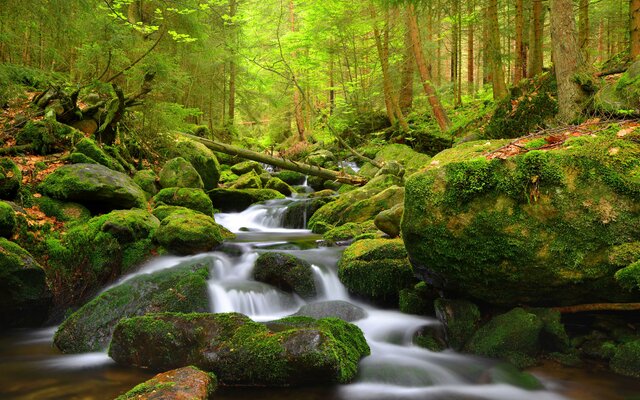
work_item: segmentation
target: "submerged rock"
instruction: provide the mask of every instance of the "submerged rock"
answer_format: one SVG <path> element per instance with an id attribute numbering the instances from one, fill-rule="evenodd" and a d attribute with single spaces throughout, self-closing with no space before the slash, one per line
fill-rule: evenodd
<path id="1" fill-rule="evenodd" d="M 45 272 L 42 268 L 29 253 L 18 245 L 4 238 L 0 238 L 0 294 L 0 329 L 6 329 L 14 327 L 34 326 L 43 322 L 47 315 L 52 297 L 46 282 Z"/>
<path id="2" fill-rule="evenodd" d="M 619 246 L 636 240 L 640 235 L 640 181 L 634 177 L 640 166 L 638 132 L 619 133 L 620 127 L 615 125 L 606 130 L 585 136 L 569 138 L 555 150 L 526 152 L 507 159 L 487 159 L 478 155 L 501 146 L 506 142 L 470 142 L 438 154 L 428 168 L 408 179 L 402 230 L 402 236 L 415 271 L 424 280 L 441 289 L 461 293 L 494 305 L 513 305 L 518 304 L 547 305 L 634 301 L 639 295 L 622 288 L 613 275 L 621 268 L 608 257 Z"/>
<path id="3" fill-rule="evenodd" d="M 109 355 L 119 364 L 136 366 L 156 370 L 164 370 L 189 365 L 193 365 L 206 371 L 214 372 L 223 385 L 280 386 L 330 383 L 347 383 L 355 377 L 360 358 L 369 354 L 369 348 L 360 329 L 356 326 L 335 318 L 328 318 L 317 320 L 305 317 L 289 317 L 269 324 L 270 328 L 238 313 L 214 314 L 191 314 L 161 313 L 121 320 L 117 326 L 109 350 Z"/>
<path id="4" fill-rule="evenodd" d="M 213 374 L 202 371 L 192 365 L 158 374 L 149 380 L 143 383 L 138 385 L 125 394 L 117 397 L 116 400 L 208 400 L 217 388 L 217 377 Z"/>
<path id="5" fill-rule="evenodd" d="M 345 250 L 338 264 L 338 275 L 342 283 L 353 293 L 378 300 L 397 301 L 400 289 L 411 287 L 415 284 L 415 279 L 401 239 L 366 239 L 355 242 Z"/>
<path id="6" fill-rule="evenodd" d="M 209 309 L 208 288 L 209 264 L 194 264 L 137 276 L 102 293 L 68 317 L 58 328 L 54 337 L 54 345 L 64 353 L 98 352 L 107 348 L 117 323 L 121 318 L 143 315 L 150 312 L 205 312 Z"/>
<path id="7" fill-rule="evenodd" d="M 42 193 L 54 198 L 61 200 L 78 202 L 90 208 L 97 208 L 110 210 L 131 208 L 135 207 L 142 208 L 146 206 L 146 199 L 144 191 L 130 178 L 126 175 L 112 170 L 104 166 L 96 164 L 73 164 L 60 167 L 46 177 L 39 189 Z"/>
<path id="8" fill-rule="evenodd" d="M 316 290 L 313 272 L 311 265 L 307 262 L 287 253 L 271 252 L 260 254 L 256 261 L 253 273 L 255 280 L 269 284 L 278 288 L 286 292 L 294 292 L 304 298 L 312 298 L 316 296 Z"/>
<path id="9" fill-rule="evenodd" d="M 342 300 L 334 300 L 332 301 L 324 301 L 303 305 L 293 316 L 304 316 L 318 319 L 320 318 L 335 317 L 347 322 L 353 322 L 367 317 L 367 313 L 363 308 Z"/>

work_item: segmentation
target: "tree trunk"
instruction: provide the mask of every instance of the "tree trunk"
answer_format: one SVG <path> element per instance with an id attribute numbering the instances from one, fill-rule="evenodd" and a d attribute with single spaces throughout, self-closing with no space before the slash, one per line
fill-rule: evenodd
<path id="1" fill-rule="evenodd" d="M 401 71 L 401 85 L 399 99 L 399 106 L 402 112 L 406 115 L 410 110 L 412 106 L 413 98 L 414 67 L 411 37 L 409 29 L 407 29 L 404 35 L 404 49 L 402 66 Z M 408 12 L 405 16 L 407 27 L 409 22 Z"/>
<path id="2" fill-rule="evenodd" d="M 504 98 L 507 94 L 500 47 L 500 37 L 498 15 L 498 9 L 497 0 L 488 0 L 487 9 L 487 22 L 489 25 L 488 45 L 489 57 L 489 61 L 491 65 L 491 69 L 493 92 L 493 99 L 498 100 Z"/>
<path id="3" fill-rule="evenodd" d="M 293 89 L 294 91 L 293 98 L 293 102 L 295 119 L 298 135 L 300 141 L 306 141 L 305 132 L 305 128 L 301 97 L 299 90 L 296 84 Z M 294 4 L 293 0 L 289 0 L 289 6 L 290 28 L 291 32 L 295 32 L 295 15 Z M 296 52 L 293 51 L 292 58 L 296 59 Z"/>
<path id="4" fill-rule="evenodd" d="M 559 111 L 556 119 L 564 123 L 572 123 L 579 115 L 582 109 L 582 103 L 585 95 L 579 85 L 575 81 L 575 76 L 583 70 L 584 66 L 577 41 L 573 11 L 572 0 L 551 0 L 551 40 L 553 45 L 555 73 L 558 87 L 558 103 Z"/>
<path id="5" fill-rule="evenodd" d="M 231 19 L 231 51 L 229 63 L 229 86 L 228 109 L 228 119 L 227 123 L 230 125 L 234 125 L 235 113 L 235 106 L 236 84 L 237 69 L 235 55 L 237 48 L 237 40 L 238 34 L 236 24 L 233 19 L 237 12 L 237 0 L 229 0 L 229 16 Z"/>
<path id="6" fill-rule="evenodd" d="M 420 76 L 423 88 L 433 112 L 435 118 L 441 130 L 446 131 L 451 127 L 451 123 L 441 103 L 431 82 L 431 77 L 428 72 L 426 61 L 424 57 L 416 15 L 414 6 L 410 3 L 407 7 L 407 11 L 409 15 L 409 25 L 413 47 L 414 55 Z"/>
<path id="7" fill-rule="evenodd" d="M 516 0 L 516 9 L 515 32 L 515 58 L 514 73 L 513 84 L 517 85 L 524 76 L 524 63 L 525 53 L 523 37 L 524 19 L 523 0 Z"/>
<path id="8" fill-rule="evenodd" d="M 474 29 L 475 19 L 474 15 L 475 11 L 475 4 L 474 0 L 468 0 L 467 4 L 467 8 L 468 18 L 470 18 L 467 35 L 467 77 L 468 93 L 473 94 L 475 93 L 474 78 Z"/>
<path id="9" fill-rule="evenodd" d="M 640 54 L 640 0 L 630 0 L 630 39 L 631 43 L 630 48 L 630 54 L 631 58 L 635 60 Z"/>
<path id="10" fill-rule="evenodd" d="M 530 53 L 529 62 L 528 77 L 532 77 L 543 72 L 543 44 L 544 22 L 544 12 L 542 0 L 533 0 L 532 15 L 531 23 L 532 22 L 530 46 L 531 49 Z"/>
<path id="11" fill-rule="evenodd" d="M 242 148 L 199 137 L 183 133 L 181 134 L 206 146 L 211 150 L 247 159 L 272 165 L 280 168 L 320 177 L 329 180 L 361 186 L 367 183 L 367 178 L 359 176 L 349 175 L 339 172 L 280 158 L 273 157 L 269 155 L 255 152 Z"/>
<path id="12" fill-rule="evenodd" d="M 578 45 L 581 52 L 584 61 L 588 63 L 589 57 L 589 38 L 590 34 L 589 21 L 589 0 L 580 0 L 579 4 L 579 8 L 578 41 Z"/>

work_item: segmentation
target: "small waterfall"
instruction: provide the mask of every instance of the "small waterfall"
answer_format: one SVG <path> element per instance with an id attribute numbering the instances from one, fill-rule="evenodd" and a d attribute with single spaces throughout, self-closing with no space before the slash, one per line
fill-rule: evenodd
<path id="1" fill-rule="evenodd" d="M 320 296 L 328 300 L 349 300 L 349 296 L 346 288 L 342 285 L 337 276 L 334 272 L 316 265 L 312 265 L 312 269 L 314 274 L 314 279 Z"/>

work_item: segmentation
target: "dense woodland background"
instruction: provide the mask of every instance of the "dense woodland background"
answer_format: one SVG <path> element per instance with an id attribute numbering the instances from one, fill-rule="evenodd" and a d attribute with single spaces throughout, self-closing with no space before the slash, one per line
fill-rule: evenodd
<path id="1" fill-rule="evenodd" d="M 527 78 L 539 76 L 556 62 L 555 76 L 569 70 L 568 83 L 558 79 L 560 111 L 558 120 L 569 124 L 581 115 L 570 106 L 581 94 L 566 87 L 585 92 L 597 71 L 614 72 L 640 53 L 640 0 L 562 0 L 550 1 L 499 0 L 346 1 L 250 0 L 50 0 L 4 0 L 0 12 L 0 62 L 5 64 L 0 75 L 0 103 L 6 103 L 12 96 L 10 82 L 22 73 L 29 80 L 58 81 L 70 90 L 81 89 L 80 98 L 91 92 L 114 97 L 114 83 L 126 93 L 135 93 L 151 78 L 152 91 L 119 123 L 120 140 L 129 132 L 135 132 L 134 140 L 150 152 L 165 131 L 181 130 L 224 141 L 234 141 L 253 148 L 296 151 L 295 142 L 334 142 L 336 134 L 356 143 L 363 140 L 404 142 L 426 152 L 437 150 L 424 135 L 438 133 L 438 140 L 454 142 L 464 129 L 493 110 L 494 104 L 508 96 L 508 88 Z M 384 134 L 365 136 L 387 128 Z M 581 72 L 586 79 L 575 82 Z M 36 74 L 28 68 L 47 71 Z"/>

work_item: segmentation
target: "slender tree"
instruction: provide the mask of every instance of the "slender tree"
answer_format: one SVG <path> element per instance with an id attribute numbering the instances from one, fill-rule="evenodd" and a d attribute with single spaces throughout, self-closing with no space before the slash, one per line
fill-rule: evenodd
<path id="1" fill-rule="evenodd" d="M 496 100 L 501 99 L 507 95 L 507 90 L 505 82 L 502 59 L 500 47 L 500 37 L 498 15 L 498 4 L 497 0 L 487 0 L 487 18 L 486 22 L 489 26 L 488 39 L 488 43 L 489 61 L 491 69 L 493 92 L 493 96 Z"/>
<path id="2" fill-rule="evenodd" d="M 632 59 L 636 59 L 640 54 L 640 0 L 629 0 L 630 8 L 630 39 L 631 43 L 630 48 L 630 55 Z"/>
<path id="3" fill-rule="evenodd" d="M 515 30 L 515 58 L 513 83 L 516 84 L 524 77 L 525 71 L 525 50 L 523 37 L 524 25 L 524 7 L 523 0 L 516 0 Z"/>
<path id="4" fill-rule="evenodd" d="M 556 119 L 564 123 L 572 123 L 579 115 L 582 109 L 582 104 L 585 94 L 574 78 L 585 68 L 577 40 L 572 0 L 551 0 L 551 38 L 553 46 L 554 66 L 558 89 L 558 103 L 559 111 Z"/>
<path id="5" fill-rule="evenodd" d="M 229 0 L 229 15 L 231 31 L 230 37 L 231 37 L 229 68 L 229 80 L 228 111 L 228 124 L 233 125 L 235 118 L 235 108 L 236 86 L 237 68 L 235 54 L 237 50 L 238 35 L 236 22 L 233 20 L 236 16 L 238 7 L 237 0 Z"/>
<path id="6" fill-rule="evenodd" d="M 403 58 L 401 68 L 401 84 L 399 98 L 399 106 L 402 112 L 406 115 L 412 107 L 413 99 L 414 71 L 415 72 L 412 46 L 410 30 L 405 27 L 403 47 Z M 409 24 L 409 17 L 407 12 L 405 10 L 405 19 L 407 28 Z"/>
<path id="7" fill-rule="evenodd" d="M 475 19 L 475 0 L 467 0 L 467 12 L 469 20 L 468 24 L 467 37 L 467 80 L 468 92 L 472 94 L 475 92 L 474 77 L 474 41 Z"/>
<path id="8" fill-rule="evenodd" d="M 528 77 L 532 77 L 538 74 L 542 73 L 544 55 L 543 53 L 544 16 L 543 0 L 532 0 L 532 11 L 531 26 L 530 52 L 528 72 Z"/>

